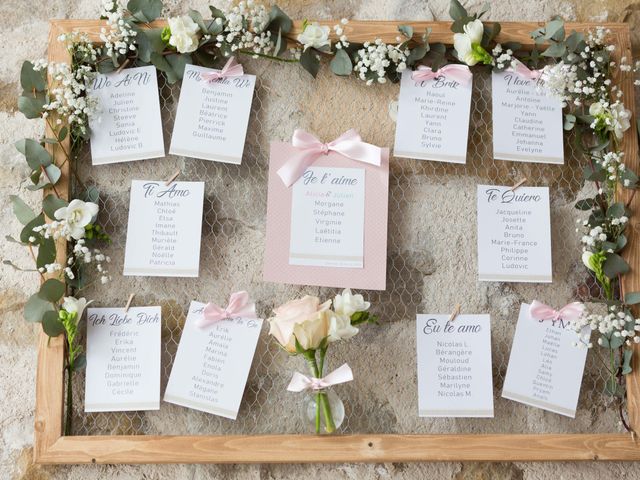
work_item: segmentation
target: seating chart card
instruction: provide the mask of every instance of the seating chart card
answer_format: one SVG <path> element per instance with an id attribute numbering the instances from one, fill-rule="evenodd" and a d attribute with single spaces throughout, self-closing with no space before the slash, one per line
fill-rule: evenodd
<path id="1" fill-rule="evenodd" d="M 236 419 L 253 359 L 262 323 L 261 319 L 234 318 L 222 320 L 211 325 L 203 327 L 196 325 L 202 317 L 205 304 L 193 301 L 191 304 L 164 397 L 165 401 L 232 419 Z"/>
<path id="2" fill-rule="evenodd" d="M 88 95 L 96 97 L 99 104 L 99 112 L 90 118 L 91 137 L 90 142 L 92 164 L 97 165 L 161 157 L 165 155 L 156 71 L 154 66 L 146 66 L 103 74 L 98 73 L 88 89 Z"/>
<path id="3" fill-rule="evenodd" d="M 503 72 L 492 72 L 493 138 L 494 159 L 542 163 L 564 164 L 562 104 L 559 100 L 548 95 L 540 81 L 530 79 L 508 70 Z"/>
<path id="4" fill-rule="evenodd" d="M 514 191 L 511 187 L 503 186 L 477 185 L 478 266 L 479 280 L 484 281 L 523 282 L 552 282 L 552 275 L 550 220 L 549 191 L 547 187 L 520 187 Z"/>
<path id="5" fill-rule="evenodd" d="M 202 75 L 216 70 L 192 65 L 187 65 L 185 69 L 171 142 L 170 153 L 180 155 L 235 164 L 241 164 L 255 84 L 255 76 L 249 75 L 221 78 L 208 82 Z"/>
<path id="6" fill-rule="evenodd" d="M 152 410 L 158 410 L 160 397 L 161 307 L 132 307 L 126 312 L 121 308 L 87 308 L 87 357 L 85 399 L 85 412 Z"/>
<path id="7" fill-rule="evenodd" d="M 419 415 L 425 417 L 494 417 L 491 350 L 491 328 L 489 315 L 458 315 L 453 321 L 449 320 L 450 314 L 444 315 L 417 315 L 417 350 Z"/>
<path id="8" fill-rule="evenodd" d="M 394 152 L 394 156 L 465 164 L 466 160 L 472 87 L 472 81 L 463 82 L 448 77 L 444 74 L 429 80 L 413 80 L 411 70 L 405 70 L 402 75 L 398 107 Z"/>
<path id="9" fill-rule="evenodd" d="M 530 317 L 528 304 L 522 304 L 520 310 L 503 389 L 502 397 L 556 413 L 574 418 L 582 381 L 587 352 L 587 348 L 578 348 L 573 344 L 581 339 L 565 320 L 537 320 Z"/>
<path id="10" fill-rule="evenodd" d="M 200 249 L 202 225 L 204 190 L 204 182 L 174 182 L 169 185 L 162 181 L 132 180 L 124 269 L 124 275 L 141 276 L 197 277 L 199 272 Z"/>

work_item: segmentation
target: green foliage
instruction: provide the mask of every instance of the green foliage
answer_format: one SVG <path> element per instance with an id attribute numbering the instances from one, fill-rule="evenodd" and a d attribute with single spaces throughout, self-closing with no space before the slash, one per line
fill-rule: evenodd
<path id="1" fill-rule="evenodd" d="M 69 203 L 53 194 L 49 194 L 44 198 L 43 203 L 43 210 L 47 217 L 51 219 L 55 219 L 54 215 L 55 211 L 61 208 L 68 206 Z"/>
<path id="2" fill-rule="evenodd" d="M 14 213 L 18 220 L 24 225 L 26 225 L 33 220 L 37 216 L 29 206 L 16 195 L 10 195 L 9 197 L 11 201 Z"/>
<path id="3" fill-rule="evenodd" d="M 43 314 L 42 325 L 43 331 L 50 337 L 56 337 L 66 332 L 63 324 L 59 318 L 58 312 L 54 311 L 48 311 Z"/>
<path id="4" fill-rule="evenodd" d="M 27 163 L 32 171 L 38 170 L 51 164 L 52 160 L 51 156 L 47 150 L 39 143 L 32 139 L 25 138 L 15 143 L 16 149 L 25 156 Z"/>
<path id="5" fill-rule="evenodd" d="M 301 54 L 300 61 L 301 66 L 315 78 L 319 71 L 320 67 L 320 63 L 318 55 L 313 49 L 309 48 Z"/>
<path id="6" fill-rule="evenodd" d="M 164 55 L 154 52 L 151 55 L 151 61 L 157 68 L 165 73 L 168 82 L 171 84 L 175 83 L 183 78 L 184 71 L 186 64 L 192 63 L 191 56 L 187 54 L 174 54 Z"/>
<path id="7" fill-rule="evenodd" d="M 146 23 L 151 22 L 160 16 L 162 12 L 163 5 L 161 0 L 128 0 L 127 9 L 131 14 L 135 20 Z"/>
<path id="8" fill-rule="evenodd" d="M 43 282 L 38 293 L 39 296 L 44 300 L 54 303 L 58 302 L 63 296 L 65 292 L 65 287 L 64 283 L 59 280 L 55 279 L 49 279 Z"/>
<path id="9" fill-rule="evenodd" d="M 353 65 L 351 59 L 347 53 L 344 49 L 338 49 L 335 54 L 330 63 L 330 67 L 333 73 L 340 76 L 346 76 L 351 75 L 353 69 Z"/>
<path id="10" fill-rule="evenodd" d="M 48 301 L 40 297 L 38 293 L 31 295 L 27 301 L 25 305 L 24 311 L 24 315 L 25 319 L 29 322 L 42 322 L 45 313 L 49 311 L 53 311 L 54 309 L 53 305 Z"/>

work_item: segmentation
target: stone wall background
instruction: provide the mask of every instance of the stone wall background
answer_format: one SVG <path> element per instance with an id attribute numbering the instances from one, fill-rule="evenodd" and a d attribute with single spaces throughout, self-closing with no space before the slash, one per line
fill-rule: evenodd
<path id="1" fill-rule="evenodd" d="M 552 464 L 468 464 L 454 463 L 420 464 L 327 465 L 133 466 L 41 467 L 32 464 L 33 420 L 35 389 L 36 338 L 39 328 L 25 323 L 21 316 L 24 302 L 35 290 L 37 282 L 31 277 L 3 265 L 0 269 L 0 355 L 4 367 L 0 371 L 0 479 L 85 479 L 104 478 L 195 479 L 220 478 L 265 479 L 317 477 L 353 479 L 396 478 L 411 479 L 434 478 L 469 479 L 492 478 L 518 479 L 583 477 L 588 479 L 609 476 L 622 479 L 640 478 L 634 464 L 598 464 L 576 463 Z M 19 69 L 23 60 L 45 57 L 49 18 L 97 18 L 100 0 L 53 0 L 36 4 L 29 0 L 2 0 L 0 5 L 0 50 L 3 59 L 0 63 L 0 151 L 4 171 L 0 178 L 0 208 L 4 234 L 14 234 L 20 228 L 12 213 L 8 195 L 16 193 L 34 205 L 39 203 L 39 194 L 31 194 L 25 187 L 26 171 L 23 160 L 13 146 L 14 141 L 25 136 L 37 136 L 42 130 L 42 125 L 26 119 L 14 108 L 19 88 Z M 546 20 L 557 13 L 567 20 L 631 22 L 635 49 L 640 46 L 640 34 L 633 27 L 640 24 L 640 3 L 621 0 L 598 0 L 592 1 L 568 0 L 532 1 L 502 0 L 493 2 L 488 18 L 495 20 Z M 415 0 L 331 1 L 321 3 L 308 0 L 286 0 L 278 3 L 293 18 L 334 18 L 424 20 L 448 20 L 448 0 L 426 1 Z M 193 8 L 206 12 L 208 3 L 201 1 L 166 0 L 167 15 L 173 15 Z M 13 259 L 17 264 L 29 264 L 26 252 L 12 244 L 0 240 L 0 257 Z M 481 1 L 463 2 L 476 10 L 485 3 Z M 504 418 L 516 431 L 519 418 Z M 398 349 L 405 341 L 400 334 L 396 341 Z"/>

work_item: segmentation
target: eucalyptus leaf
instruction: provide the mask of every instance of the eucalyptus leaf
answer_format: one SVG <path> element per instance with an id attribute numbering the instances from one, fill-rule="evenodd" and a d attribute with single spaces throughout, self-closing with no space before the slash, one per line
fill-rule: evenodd
<path id="1" fill-rule="evenodd" d="M 607 217 L 610 218 L 618 218 L 624 215 L 625 215 L 625 205 L 621 202 L 618 202 L 611 204 L 607 210 Z"/>
<path id="2" fill-rule="evenodd" d="M 352 73 L 353 65 L 351 59 L 347 53 L 347 52 L 342 49 L 338 49 L 330 63 L 330 67 L 334 74 L 341 76 L 347 76 Z"/>
<path id="3" fill-rule="evenodd" d="M 155 52 L 151 53 L 151 62 L 160 70 L 166 74 L 167 81 L 171 84 L 176 83 L 177 81 L 182 79 L 186 64 L 191 63 L 191 56 L 186 54 L 172 54 L 164 56 Z"/>
<path id="4" fill-rule="evenodd" d="M 52 162 L 52 158 L 48 151 L 39 143 L 32 139 L 26 138 L 16 142 L 15 146 L 18 151 L 24 155 L 29 166 L 33 171 L 40 170 L 40 166 L 49 166 Z"/>
<path id="5" fill-rule="evenodd" d="M 149 63 L 151 62 L 151 53 L 162 53 L 165 47 L 165 44 L 161 37 L 162 28 L 144 29 L 134 25 L 133 29 L 137 32 L 136 39 L 138 50 L 138 58 L 144 62 Z"/>
<path id="6" fill-rule="evenodd" d="M 3 260 L 2 262 L 3 264 L 11 267 L 12 268 L 17 271 L 28 272 L 32 272 L 36 270 L 32 269 L 24 269 L 16 265 L 10 260 Z"/>
<path id="7" fill-rule="evenodd" d="M 36 264 L 37 268 L 43 268 L 47 265 L 55 262 L 57 254 L 56 251 L 56 245 L 54 239 L 50 237 L 41 240 L 38 249 L 38 254 L 36 260 Z"/>
<path id="8" fill-rule="evenodd" d="M 161 0 L 128 0 L 127 9 L 136 20 L 147 23 L 151 22 L 160 16 L 162 12 L 163 5 Z"/>
<path id="9" fill-rule="evenodd" d="M 619 251 L 623 249 L 626 245 L 627 243 L 627 239 L 625 235 L 624 234 L 620 234 L 617 239 L 616 242 L 615 251 Z"/>
<path id="10" fill-rule="evenodd" d="M 58 142 L 61 142 L 65 140 L 68 134 L 69 130 L 67 126 L 65 124 L 58 133 Z"/>
<path id="11" fill-rule="evenodd" d="M 561 18 L 557 18 L 548 22 L 545 27 L 545 33 L 544 38 L 548 40 L 554 40 L 560 43 L 564 38 L 565 34 L 564 29 L 564 22 Z"/>
<path id="12" fill-rule="evenodd" d="M 562 43 L 553 43 L 545 50 L 541 54 L 542 56 L 555 58 L 562 57 L 566 51 L 566 46 Z"/>
<path id="13" fill-rule="evenodd" d="M 31 296 L 27 301 L 24 308 L 24 318 L 29 322 L 41 322 L 45 313 L 49 311 L 54 311 L 53 305 L 49 302 L 43 299 L 36 293 Z"/>
<path id="14" fill-rule="evenodd" d="M 44 100 L 40 98 L 27 96 L 20 96 L 17 103 L 19 111 L 28 119 L 33 119 L 40 118 L 43 112 Z"/>
<path id="15" fill-rule="evenodd" d="M 612 349 L 616 349 L 620 347 L 624 344 L 624 338 L 621 336 L 615 336 L 611 335 L 613 336 L 609 339 L 609 348 Z"/>
<path id="16" fill-rule="evenodd" d="M 564 119 L 564 124 L 563 126 L 564 130 L 569 131 L 573 129 L 575 125 L 576 121 L 576 119 L 575 115 L 571 114 L 565 114 Z"/>
<path id="17" fill-rule="evenodd" d="M 575 207 L 576 208 L 583 211 L 590 210 L 595 204 L 595 200 L 591 198 L 586 198 L 588 199 L 583 199 L 576 202 Z"/>
<path id="18" fill-rule="evenodd" d="M 411 39 L 413 36 L 414 30 L 413 32 L 413 27 L 409 25 L 399 25 L 398 27 L 398 31 L 403 34 L 406 38 Z"/>
<path id="19" fill-rule="evenodd" d="M 211 12 L 212 18 L 216 19 L 217 18 L 221 18 L 223 22 L 227 19 L 226 18 L 222 10 L 219 9 L 213 6 L 209 6 L 209 8 Z"/>
<path id="20" fill-rule="evenodd" d="M 429 51 L 429 44 L 422 44 L 424 45 L 419 45 L 410 50 L 410 52 L 407 58 L 407 65 L 412 66 L 417 62 L 423 59 Z"/>
<path id="21" fill-rule="evenodd" d="M 273 5 L 270 12 L 269 19 L 269 23 L 268 28 L 273 32 L 280 30 L 285 34 L 287 34 L 292 30 L 293 23 L 289 16 L 276 5 Z"/>
<path id="22" fill-rule="evenodd" d="M 633 350 L 629 349 L 625 349 L 623 354 L 622 369 L 622 373 L 623 375 L 627 375 L 632 372 L 632 369 L 631 362 L 633 354 Z"/>
<path id="23" fill-rule="evenodd" d="M 22 200 L 18 196 L 14 195 L 10 195 L 9 197 L 12 203 L 13 212 L 22 225 L 26 225 L 30 222 L 37 216 L 29 206 Z"/>
<path id="24" fill-rule="evenodd" d="M 5 235 L 5 239 L 7 242 L 14 243 L 22 245 L 26 245 L 26 243 L 20 241 L 14 238 L 13 236 L 9 235 Z"/>
<path id="25" fill-rule="evenodd" d="M 34 185 L 30 185 L 26 186 L 27 189 L 31 191 L 35 191 L 43 189 L 47 187 L 51 186 L 51 184 L 48 180 L 44 180 L 44 181 L 38 183 Z"/>
<path id="26" fill-rule="evenodd" d="M 43 200 L 43 209 L 47 217 L 51 219 L 55 219 L 54 215 L 55 211 L 61 208 L 68 206 L 68 203 L 64 200 L 60 198 L 53 194 L 48 194 Z"/>
<path id="27" fill-rule="evenodd" d="M 301 66 L 315 78 L 319 72 L 320 66 L 319 58 L 312 48 L 309 48 L 301 54 L 300 61 Z"/>
<path id="28" fill-rule="evenodd" d="M 81 195 L 81 199 L 86 202 L 92 202 L 97 204 L 99 202 L 100 194 L 99 189 L 93 185 L 89 185 L 86 189 Z"/>
<path id="29" fill-rule="evenodd" d="M 83 352 L 82 354 L 78 355 L 74 361 L 73 369 L 74 371 L 78 371 L 84 369 L 86 366 L 86 356 Z"/>
<path id="30" fill-rule="evenodd" d="M 30 237 L 34 235 L 33 228 L 43 225 L 45 222 L 44 214 L 40 212 L 40 214 L 28 223 L 24 227 L 20 234 L 20 241 L 24 243 L 28 243 Z"/>
<path id="31" fill-rule="evenodd" d="M 58 302 L 63 296 L 65 292 L 65 285 L 60 281 L 56 279 L 49 279 L 43 282 L 38 293 L 39 297 L 47 301 L 54 303 Z"/>
<path id="32" fill-rule="evenodd" d="M 188 13 L 188 16 L 198 25 L 200 29 L 203 34 L 208 34 L 209 32 L 209 25 L 206 24 L 201 14 L 197 10 L 191 9 L 190 9 Z"/>
<path id="33" fill-rule="evenodd" d="M 451 0 L 449 8 L 449 12 L 450 16 L 454 21 L 468 17 L 467 11 L 461 4 L 458 0 Z"/>
<path id="34" fill-rule="evenodd" d="M 43 314 L 42 325 L 43 331 L 50 337 L 56 337 L 65 332 L 65 328 L 63 324 L 60 320 L 57 311 L 48 311 Z"/>
<path id="35" fill-rule="evenodd" d="M 38 71 L 34 70 L 34 66 L 32 62 L 28 61 L 23 62 L 21 69 L 20 80 L 22 88 L 25 92 L 33 92 L 31 91 L 41 92 L 46 89 L 46 73 L 44 69 Z"/>
<path id="36" fill-rule="evenodd" d="M 633 305 L 640 304 L 640 292 L 630 292 L 624 295 L 624 303 L 627 305 Z"/>
<path id="37" fill-rule="evenodd" d="M 58 182 L 61 177 L 62 172 L 61 172 L 60 168 L 53 164 L 45 166 L 44 169 L 46 174 L 46 178 L 48 182 L 54 185 Z"/>
<path id="38" fill-rule="evenodd" d="M 607 253 L 605 261 L 603 265 L 603 273 L 610 279 L 615 279 L 618 275 L 627 273 L 630 269 L 628 263 L 619 255 L 615 253 Z"/>

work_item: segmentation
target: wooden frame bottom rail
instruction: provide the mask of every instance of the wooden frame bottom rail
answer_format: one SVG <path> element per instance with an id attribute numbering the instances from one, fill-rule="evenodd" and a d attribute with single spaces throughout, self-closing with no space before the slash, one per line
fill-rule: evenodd
<path id="1" fill-rule="evenodd" d="M 459 434 L 405 435 L 400 434 L 323 436 L 296 435 L 257 435 L 251 436 L 235 435 L 213 436 L 79 436 L 61 437 L 37 459 L 40 463 L 55 464 L 86 463 L 108 464 L 181 463 L 333 463 L 358 462 L 475 461 L 587 461 L 598 460 L 621 461 L 640 461 L 640 447 L 626 434 Z"/>

